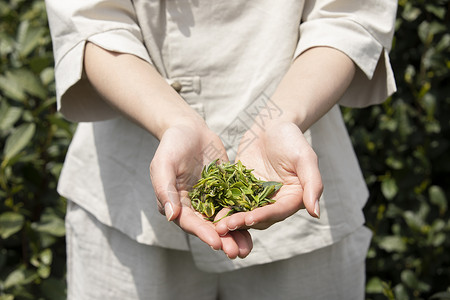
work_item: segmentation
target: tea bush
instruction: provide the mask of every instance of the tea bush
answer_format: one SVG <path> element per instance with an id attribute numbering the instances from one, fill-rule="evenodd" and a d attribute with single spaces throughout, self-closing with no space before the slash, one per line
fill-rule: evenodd
<path id="1" fill-rule="evenodd" d="M 55 111 L 55 94 L 52 49 L 43 1 L 0 1 L 0 144 L 2 149 L 0 171 L 0 300 L 21 299 L 65 299 L 65 266 L 64 221 L 65 201 L 57 195 L 55 189 L 65 152 L 71 139 L 74 126 L 63 120 Z"/>
<path id="2" fill-rule="evenodd" d="M 344 117 L 362 167 L 371 195 L 365 209 L 367 224 L 374 234 L 367 260 L 367 299 L 450 299 L 450 215 L 448 206 L 450 179 L 450 43 L 448 1 L 399 0 L 395 39 L 391 56 L 399 91 L 381 105 L 359 110 L 343 108 Z M 55 191 L 64 156 L 76 125 L 67 122 L 56 112 L 52 49 L 43 0 L 0 0 L 0 143 L 1 147 L 0 184 L 0 300 L 25 299 L 65 299 L 65 264 L 64 219 L 65 201 Z"/>
<path id="3" fill-rule="evenodd" d="M 427 299 L 433 295 L 435 299 L 450 299 L 450 235 L 450 215 L 448 206 L 450 179 L 450 50 L 450 16 L 448 11 L 449 1 L 415 1 L 399 1 L 398 15 L 391 59 L 399 91 L 381 105 L 361 110 L 343 109 L 345 119 L 359 158 L 371 195 L 365 209 L 367 224 L 373 231 L 374 236 L 367 260 L 367 298 L 373 299 Z"/>

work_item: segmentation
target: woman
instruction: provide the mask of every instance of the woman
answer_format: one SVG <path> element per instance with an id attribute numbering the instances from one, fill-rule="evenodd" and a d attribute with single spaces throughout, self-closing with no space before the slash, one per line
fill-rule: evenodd
<path id="1" fill-rule="evenodd" d="M 67 155 L 58 190 L 69 202 L 67 215 L 68 289 L 69 299 L 232 299 L 364 299 L 364 261 L 371 234 L 364 226 L 363 206 L 367 198 L 367 190 L 338 108 L 338 104 L 359 107 L 380 103 L 396 90 L 388 56 L 394 27 L 396 2 L 362 1 L 331 0 L 247 1 L 145 1 L 93 0 L 89 2 L 46 0 L 54 48 L 58 109 L 69 119 L 80 123 Z M 283 182 L 275 203 L 250 212 L 234 214 L 215 224 L 205 220 L 190 208 L 187 192 L 198 177 L 202 166 L 215 159 L 240 161 L 263 179 Z M 148 177 L 148 166 L 150 162 L 151 183 Z"/>

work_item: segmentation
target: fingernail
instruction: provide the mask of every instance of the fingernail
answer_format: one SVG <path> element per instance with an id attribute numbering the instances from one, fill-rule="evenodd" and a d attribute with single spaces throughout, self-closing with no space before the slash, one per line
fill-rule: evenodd
<path id="1" fill-rule="evenodd" d="M 171 203 L 167 202 L 164 207 L 164 211 L 167 219 L 169 221 L 171 221 L 171 219 L 173 215 L 173 209 Z"/>
<path id="2" fill-rule="evenodd" d="M 229 231 L 233 231 L 237 229 L 238 228 L 237 224 L 234 228 L 228 228 Z"/>
<path id="3" fill-rule="evenodd" d="M 318 219 L 320 219 L 320 212 L 319 201 L 317 200 L 316 199 L 315 204 L 314 212 Z"/>
<path id="4" fill-rule="evenodd" d="M 227 253 L 227 257 L 231 260 L 235 260 L 237 258 L 231 258 L 230 255 L 229 257 Z"/>

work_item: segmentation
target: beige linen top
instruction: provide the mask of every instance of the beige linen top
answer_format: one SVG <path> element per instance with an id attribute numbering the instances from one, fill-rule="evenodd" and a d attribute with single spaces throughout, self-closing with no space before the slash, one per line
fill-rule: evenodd
<path id="1" fill-rule="evenodd" d="M 283 113 L 270 100 L 270 96 L 295 57 L 311 47 L 320 46 L 334 47 L 347 54 L 358 67 L 355 77 L 339 104 L 360 107 L 380 103 L 396 90 L 388 55 L 394 28 L 396 0 L 283 0 L 229 0 L 225 1 L 207 0 L 88 0 L 46 0 L 54 50 L 58 108 L 68 119 L 80 122 L 68 152 L 57 191 L 89 211 L 105 224 L 115 227 L 141 243 L 182 250 L 190 250 L 198 266 L 207 271 L 219 272 L 287 258 L 333 244 L 361 227 L 364 222 L 362 209 L 369 195 L 337 105 L 305 133 L 318 156 L 325 189 L 321 201 L 321 220 L 314 219 L 303 210 L 264 231 L 252 231 L 254 249 L 246 259 L 230 261 L 220 252 L 214 252 L 196 238 L 185 233 L 158 213 L 155 197 L 149 177 L 148 166 L 159 143 L 152 135 L 125 119 L 104 103 L 83 75 L 83 51 L 87 40 L 109 50 L 133 54 L 152 64 L 171 83 L 181 84 L 181 96 L 204 117 L 208 125 L 222 138 L 229 155 L 233 160 L 239 139 L 252 123 L 265 121 L 254 116 L 265 109 L 268 115 Z"/>

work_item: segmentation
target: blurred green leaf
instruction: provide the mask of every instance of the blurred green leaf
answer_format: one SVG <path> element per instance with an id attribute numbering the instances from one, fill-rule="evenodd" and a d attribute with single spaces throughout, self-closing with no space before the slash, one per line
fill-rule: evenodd
<path id="1" fill-rule="evenodd" d="M 407 224 L 412 230 L 420 232 L 423 227 L 424 227 L 424 223 L 422 219 L 420 218 L 418 214 L 411 211 L 407 211 L 403 214 Z"/>
<path id="2" fill-rule="evenodd" d="M 6 279 L 4 283 L 4 289 L 6 290 L 12 287 L 13 286 L 22 284 L 25 280 L 26 277 L 25 274 L 24 270 L 20 269 L 18 269 L 11 272 Z"/>
<path id="3" fill-rule="evenodd" d="M 402 169 L 404 166 L 403 160 L 399 159 L 396 158 L 392 156 L 386 159 L 386 164 L 393 169 L 398 170 Z"/>
<path id="4" fill-rule="evenodd" d="M 28 20 L 23 20 L 20 24 L 18 28 L 17 41 L 17 45 L 19 52 L 22 57 L 26 57 L 40 44 L 46 32 L 46 29 L 42 27 L 31 27 Z"/>
<path id="5" fill-rule="evenodd" d="M 42 283 L 41 288 L 40 286 L 41 290 L 42 291 L 46 298 L 44 299 L 55 300 L 62 300 L 66 299 L 66 295 L 65 290 L 66 289 L 65 282 L 64 280 L 59 280 L 55 278 L 50 277 Z"/>
<path id="6" fill-rule="evenodd" d="M 444 19 L 446 13 L 446 9 L 443 7 L 438 6 L 433 4 L 426 4 L 425 7 L 427 11 L 432 13 L 440 19 Z"/>
<path id="7" fill-rule="evenodd" d="M 416 276 L 413 271 L 409 270 L 403 270 L 401 274 L 401 278 L 402 282 L 406 284 L 409 288 L 414 288 L 417 286 L 418 282 Z"/>
<path id="8" fill-rule="evenodd" d="M 0 103 L 0 130 L 6 130 L 12 127 L 18 121 L 21 116 L 23 110 L 19 107 L 12 107 L 8 105 L 6 101 Z"/>
<path id="9" fill-rule="evenodd" d="M 431 288 L 430 287 L 429 285 L 423 282 L 419 281 L 415 273 L 411 270 L 405 270 L 401 272 L 401 279 L 404 284 L 408 287 L 415 290 L 422 291 L 427 291 Z"/>
<path id="10" fill-rule="evenodd" d="M 446 197 L 444 192 L 442 188 L 438 186 L 434 185 L 429 188 L 429 194 L 430 202 L 433 204 L 438 206 L 440 214 L 444 214 L 447 210 L 448 205 Z"/>
<path id="11" fill-rule="evenodd" d="M 446 225 L 445 221 L 441 219 L 436 219 L 433 223 L 431 227 L 434 233 L 435 232 L 439 232 L 445 229 L 445 225 Z"/>
<path id="12" fill-rule="evenodd" d="M 366 292 L 368 293 L 377 294 L 381 294 L 383 291 L 383 287 L 382 280 L 378 277 L 373 277 L 369 279 L 366 285 Z"/>
<path id="13" fill-rule="evenodd" d="M 438 52 L 442 52 L 449 49 L 450 47 L 450 34 L 445 34 L 438 43 L 435 48 L 436 51 Z"/>
<path id="14" fill-rule="evenodd" d="M 0 76 L 0 88 L 2 89 L 6 96 L 10 97 L 15 100 L 22 102 L 26 101 L 27 98 L 26 93 L 37 97 L 41 99 L 45 99 L 47 92 L 41 82 L 39 77 L 29 70 L 25 69 L 14 69 L 16 70 L 7 71 L 4 76 Z"/>
<path id="15" fill-rule="evenodd" d="M 14 71 L 14 72 L 16 79 L 22 87 L 24 91 L 31 95 L 38 97 L 40 99 L 45 99 L 47 95 L 47 92 L 40 80 L 40 77 L 32 72 L 31 70 L 23 69 L 18 69 Z"/>
<path id="16" fill-rule="evenodd" d="M 44 249 L 40 254 L 40 258 L 43 264 L 48 265 L 50 265 L 52 261 L 53 257 L 53 255 L 51 249 Z"/>
<path id="17" fill-rule="evenodd" d="M 406 20 L 408 21 L 412 21 L 416 20 L 419 15 L 421 14 L 421 10 L 419 8 L 415 7 L 412 6 L 411 3 L 407 2 L 405 7 L 402 13 L 402 17 Z"/>
<path id="18" fill-rule="evenodd" d="M 378 246 L 388 252 L 404 252 L 407 250 L 407 246 L 403 238 L 398 236 L 383 236 L 378 243 Z"/>
<path id="19" fill-rule="evenodd" d="M 21 214 L 13 212 L 5 212 L 0 215 L 0 235 L 2 239 L 6 239 L 9 237 L 22 229 L 24 222 L 24 218 Z"/>
<path id="20" fill-rule="evenodd" d="M 37 270 L 39 277 L 43 278 L 44 279 L 48 278 L 50 275 L 51 270 L 49 266 L 47 265 L 40 265 Z"/>
<path id="21" fill-rule="evenodd" d="M 41 72 L 40 76 L 41 80 L 44 85 L 48 85 L 53 82 L 54 82 L 55 78 L 54 70 L 53 67 L 47 67 Z"/>
<path id="22" fill-rule="evenodd" d="M 431 243 L 434 247 L 438 247 L 443 245 L 446 240 L 447 237 L 445 233 L 437 233 L 433 238 Z"/>
<path id="23" fill-rule="evenodd" d="M 13 51 L 15 42 L 14 39 L 5 33 L 4 32 L 0 32 L 0 56 L 4 56 L 12 52 Z"/>
<path id="24" fill-rule="evenodd" d="M 39 222 L 32 223 L 32 228 L 39 232 L 46 233 L 57 237 L 61 237 L 65 235 L 65 224 L 63 219 L 57 215 L 54 211 L 50 209 L 45 209 L 47 210 L 43 213 Z"/>
<path id="25" fill-rule="evenodd" d="M 383 294 L 388 298 L 386 299 L 392 300 L 396 300 L 395 297 L 394 292 L 391 287 L 391 284 L 383 281 L 382 283 L 383 289 Z"/>
<path id="26" fill-rule="evenodd" d="M 441 292 L 433 294 L 430 298 L 430 300 L 450 300 L 450 292 Z"/>
<path id="27" fill-rule="evenodd" d="M 395 300 L 410 300 L 410 298 L 408 294 L 408 292 L 403 284 L 397 284 L 394 288 Z"/>
<path id="28" fill-rule="evenodd" d="M 21 125 L 7 138 L 3 152 L 4 156 L 4 162 L 6 165 L 9 159 L 10 159 L 24 149 L 31 140 L 35 132 L 36 126 L 34 123 L 26 123 Z"/>
<path id="29" fill-rule="evenodd" d="M 397 195 L 398 191 L 398 187 L 396 183 L 394 178 L 387 178 L 381 182 L 381 190 L 383 194 L 386 199 L 390 200 L 394 198 Z"/>
<path id="30" fill-rule="evenodd" d="M 7 71 L 4 75 L 0 75 L 0 91 L 4 93 L 7 97 L 11 97 L 10 98 L 21 102 L 25 101 L 26 97 L 25 92 L 19 81 L 16 77 L 13 72 L 9 71 Z"/>

